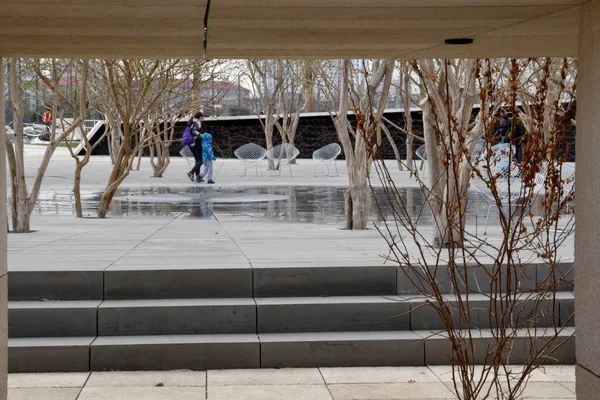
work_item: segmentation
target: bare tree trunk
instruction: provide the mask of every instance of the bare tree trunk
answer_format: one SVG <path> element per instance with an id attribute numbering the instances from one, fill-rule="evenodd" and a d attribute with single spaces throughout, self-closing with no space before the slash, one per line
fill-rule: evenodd
<path id="1" fill-rule="evenodd" d="M 133 161 L 131 151 L 126 143 L 120 150 L 117 156 L 107 185 L 101 197 L 98 210 L 98 218 L 105 218 L 107 214 L 110 204 L 120 184 L 128 175 L 131 168 L 131 164 Z"/>
<path id="2" fill-rule="evenodd" d="M 408 132 L 406 142 L 406 163 L 407 167 L 410 171 L 414 170 L 413 152 L 413 148 L 414 138 L 412 135 L 413 131 L 413 123 L 412 116 L 410 110 L 410 98 L 411 92 L 410 77 L 407 70 L 403 75 L 402 88 L 403 88 L 402 92 L 404 93 L 403 100 L 404 115 L 405 125 L 405 130 Z"/>
<path id="3" fill-rule="evenodd" d="M 74 174 L 74 180 L 73 189 L 75 206 L 76 216 L 78 219 L 83 217 L 82 205 L 81 200 L 81 193 L 80 189 L 81 183 L 81 173 L 84 166 L 82 163 L 78 162 L 75 167 Z"/>
<path id="4" fill-rule="evenodd" d="M 18 189 L 16 185 L 16 176 L 17 170 L 16 163 L 16 159 L 14 150 L 13 145 L 6 136 L 6 144 L 8 164 L 10 175 L 11 199 L 11 217 L 13 230 L 15 230 L 17 225 L 17 201 L 16 194 Z"/>
<path id="5" fill-rule="evenodd" d="M 13 228 L 13 232 L 26 233 L 30 231 L 29 205 L 29 201 L 27 187 L 25 179 L 24 154 L 24 128 L 23 123 L 24 107 L 20 90 L 20 86 L 18 81 L 17 60 L 13 58 L 8 60 L 11 101 L 13 106 L 14 138 L 15 163 L 16 171 L 14 181 L 14 186 L 17 192 L 12 194 L 15 198 L 16 224 Z"/>

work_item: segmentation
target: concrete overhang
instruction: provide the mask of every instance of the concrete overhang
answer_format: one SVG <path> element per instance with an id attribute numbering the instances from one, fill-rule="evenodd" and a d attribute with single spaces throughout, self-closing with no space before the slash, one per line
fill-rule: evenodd
<path id="1" fill-rule="evenodd" d="M 209 58 L 414 58 L 575 56 L 577 52 L 579 7 L 583 0 L 43 0 L 0 0 L 0 54 L 7 56 L 43 56 L 106 58 L 200 58 L 205 55 Z M 448 45 L 443 41 L 453 38 L 473 38 L 475 43 L 467 45 Z"/>

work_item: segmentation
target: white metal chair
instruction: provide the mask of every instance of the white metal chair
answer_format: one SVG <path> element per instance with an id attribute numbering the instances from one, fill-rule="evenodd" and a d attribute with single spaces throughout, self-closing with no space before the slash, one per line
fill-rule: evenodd
<path id="1" fill-rule="evenodd" d="M 332 163 L 335 168 L 337 177 L 339 174 L 335 160 L 340 155 L 341 151 L 341 147 L 336 143 L 331 143 L 313 152 L 312 156 L 313 160 L 317 161 L 313 175 L 317 177 L 316 172 L 319 165 L 325 165 L 327 168 L 327 176 L 331 176 L 330 171 L 330 167 Z"/>
<path id="2" fill-rule="evenodd" d="M 563 187 L 562 195 L 560 200 L 567 199 L 572 196 L 575 189 L 575 169 L 572 165 L 566 164 L 562 164 L 561 169 L 561 179 Z M 570 202 L 575 200 L 573 199 L 567 203 L 566 207 L 566 211 L 569 212 L 570 208 Z"/>
<path id="3" fill-rule="evenodd" d="M 484 234 L 487 235 L 487 229 L 491 208 L 497 205 L 496 200 L 498 199 L 504 208 L 510 205 L 515 208 L 519 207 L 521 198 L 529 193 L 524 189 L 518 165 L 510 156 L 515 154 L 510 148 L 510 144 L 499 144 L 492 147 L 489 155 L 485 150 L 475 163 L 474 168 L 478 169 L 486 180 L 481 179 L 477 174 L 471 180 L 471 186 L 476 190 L 483 195 L 484 199 L 488 205 Z M 533 191 L 535 197 L 543 187 L 547 170 L 547 165 L 544 165 L 536 176 Z M 491 176 L 497 193 L 497 199 L 493 194 L 488 181 L 488 176 Z M 489 158 L 489 168 L 488 165 L 488 156 Z"/>
<path id="4" fill-rule="evenodd" d="M 259 171 L 258 165 L 267 155 L 267 150 L 260 146 L 251 142 L 240 147 L 234 151 L 234 154 L 239 160 L 243 162 L 244 171 L 242 176 L 246 176 L 248 166 L 254 165 L 256 169 L 257 176 L 261 175 Z"/>
<path id="5" fill-rule="evenodd" d="M 424 144 L 416 148 L 415 155 L 421 159 L 421 168 L 420 168 L 425 176 L 427 169 L 427 158 L 426 145 Z"/>
<path id="6" fill-rule="evenodd" d="M 192 169 L 195 165 L 195 159 L 194 155 L 189 146 L 184 146 L 180 151 L 180 155 L 184 158 L 185 158 L 189 165 L 190 169 Z"/>
<path id="7" fill-rule="evenodd" d="M 281 165 L 287 164 L 290 172 L 290 176 L 292 176 L 291 164 L 296 158 L 299 154 L 299 150 L 295 146 L 288 144 L 281 144 L 276 146 L 269 150 L 267 154 L 267 158 L 272 161 L 277 165 L 279 165 L 279 175 L 281 175 Z"/>

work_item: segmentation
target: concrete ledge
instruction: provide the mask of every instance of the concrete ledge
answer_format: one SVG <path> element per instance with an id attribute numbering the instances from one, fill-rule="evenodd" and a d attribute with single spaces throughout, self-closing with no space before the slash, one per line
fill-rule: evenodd
<path id="1" fill-rule="evenodd" d="M 489 293 L 490 281 L 490 276 L 493 266 L 491 265 L 466 265 L 468 281 L 465 281 L 465 267 L 457 267 L 454 272 L 459 285 L 455 288 L 450 279 L 452 272 L 446 264 L 440 264 L 436 269 L 432 267 L 430 272 L 435 278 L 438 284 L 439 289 L 442 294 L 462 293 L 466 293 L 467 282 L 471 293 Z M 414 286 L 413 281 L 417 284 L 420 282 L 417 277 L 418 275 L 413 271 L 404 267 L 398 266 L 398 272 L 397 295 L 419 295 L 423 294 Z M 537 286 L 537 264 L 532 264 L 527 266 L 519 267 L 519 279 L 514 279 L 510 286 L 517 288 L 521 291 L 529 291 L 534 290 Z M 499 282 L 502 288 L 506 288 L 507 277 L 504 273 Z M 432 294 L 433 292 L 430 287 L 424 286 L 420 288 L 424 293 Z"/>
<path id="2" fill-rule="evenodd" d="M 254 300 L 250 299 L 180 299 L 172 300 L 165 299 L 161 300 L 116 300 L 103 302 L 98 311 L 98 336 L 143 335 L 199 334 L 256 333 L 256 306 Z"/>
<path id="3" fill-rule="evenodd" d="M 260 334 L 262 368 L 287 367 L 338 367 L 361 366 L 424 366 L 424 342 L 419 336 L 411 332 L 338 332 L 334 333 L 301 333 L 279 334 Z"/>
<path id="4" fill-rule="evenodd" d="M 410 330 L 409 304 L 397 296 L 384 297 L 378 296 L 349 296 L 347 297 L 318 297 L 260 298 L 256 299 L 258 318 L 258 333 L 326 332 L 355 331 L 393 331 Z"/>
<path id="5" fill-rule="evenodd" d="M 103 300 L 103 271 L 95 270 L 74 270 L 72 271 L 8 271 L 9 300 L 40 300 L 44 299 L 49 300 Z"/>
<path id="6" fill-rule="evenodd" d="M 35 301 L 10 301 L 8 305 L 8 325 L 9 337 L 15 338 L 20 337 L 73 337 L 97 336 L 97 311 L 100 301 L 51 301 L 47 302 Z"/>
<path id="7" fill-rule="evenodd" d="M 396 294 L 396 266 L 357 267 L 308 267 L 254 268 L 254 297 L 314 296 L 357 296 L 380 295 L 391 295 Z"/>
<path id="8" fill-rule="evenodd" d="M 548 340 L 543 329 L 538 329 L 537 333 L 531 332 L 531 335 L 538 335 L 534 338 L 528 336 L 527 329 L 522 329 L 513 340 L 511 345 L 507 345 L 507 351 L 504 355 L 504 362 L 515 364 L 526 364 L 526 356 L 531 349 L 540 349 Z M 425 340 L 425 357 L 426 365 L 451 365 L 452 345 L 444 333 L 428 331 L 414 331 Z M 575 364 L 575 339 L 572 328 L 565 328 L 554 344 L 549 347 L 542 359 L 545 364 Z M 474 359 L 475 364 L 485 364 L 489 346 L 495 345 L 495 340 L 489 330 L 483 330 L 473 333 Z M 547 328 L 548 335 L 553 335 L 553 329 Z"/>
<path id="9" fill-rule="evenodd" d="M 73 338 L 31 338 L 9 339 L 8 344 L 8 368 L 10 373 L 29 372 L 87 372 L 90 368 L 90 345 L 95 337 L 83 337 Z"/>
<path id="10" fill-rule="evenodd" d="M 249 334 L 239 335 L 181 335 L 159 336 L 100 337 L 91 345 L 91 370 L 98 371 L 106 369 L 129 370 L 161 370 L 190 369 L 197 370 L 243 368 L 260 368 L 260 344 L 257 336 Z"/>
<path id="11" fill-rule="evenodd" d="M 521 299 L 517 300 L 512 317 L 514 322 L 517 326 L 530 327 L 536 326 L 541 327 L 563 326 L 561 321 L 566 321 L 573 311 L 574 297 L 572 292 L 561 292 L 556 294 L 556 303 L 550 298 L 538 301 L 537 297 L 529 298 L 527 293 L 520 294 Z M 445 326 L 433 306 L 426 303 L 427 298 L 422 296 L 416 296 L 408 300 L 411 306 L 410 320 L 411 319 L 410 329 L 414 331 L 419 330 L 444 330 Z M 469 299 L 469 315 L 471 327 L 486 329 L 497 326 L 497 320 L 488 316 L 495 311 L 490 309 L 490 300 L 488 295 L 478 294 L 470 294 Z M 460 319 L 456 297 L 451 295 L 444 295 L 445 301 L 452 314 L 455 329 L 467 329 L 466 322 Z M 533 314 L 535 306 L 537 313 Z M 499 314 L 503 311 L 499 309 Z M 503 318 L 499 315 L 498 318 Z"/>
<path id="12" fill-rule="evenodd" d="M 241 268 L 187 269 L 110 269 L 105 272 L 105 287 L 104 292 L 105 300 L 149 299 L 200 298 L 229 298 L 252 297 L 252 275 L 251 268 Z"/>

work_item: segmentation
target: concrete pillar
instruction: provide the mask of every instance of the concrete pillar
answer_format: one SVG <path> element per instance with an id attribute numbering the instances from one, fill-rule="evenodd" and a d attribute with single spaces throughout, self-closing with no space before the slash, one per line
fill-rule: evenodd
<path id="1" fill-rule="evenodd" d="M 599 398 L 600 388 L 600 210 L 597 203 L 600 199 L 600 0 L 592 0 L 581 5 L 579 43 L 579 62 L 577 92 L 576 185 L 575 278 L 576 349 L 577 361 L 577 400 L 594 400 Z"/>
<path id="2" fill-rule="evenodd" d="M 7 285 L 7 227 L 7 205 L 6 201 L 7 197 L 6 188 L 6 147 L 5 114 L 4 87 L 4 67 L 3 58 L 0 56 L 0 163 L 0 400 L 6 400 L 7 396 L 7 373 L 8 361 L 7 357 L 8 349 L 8 338 Z"/>

